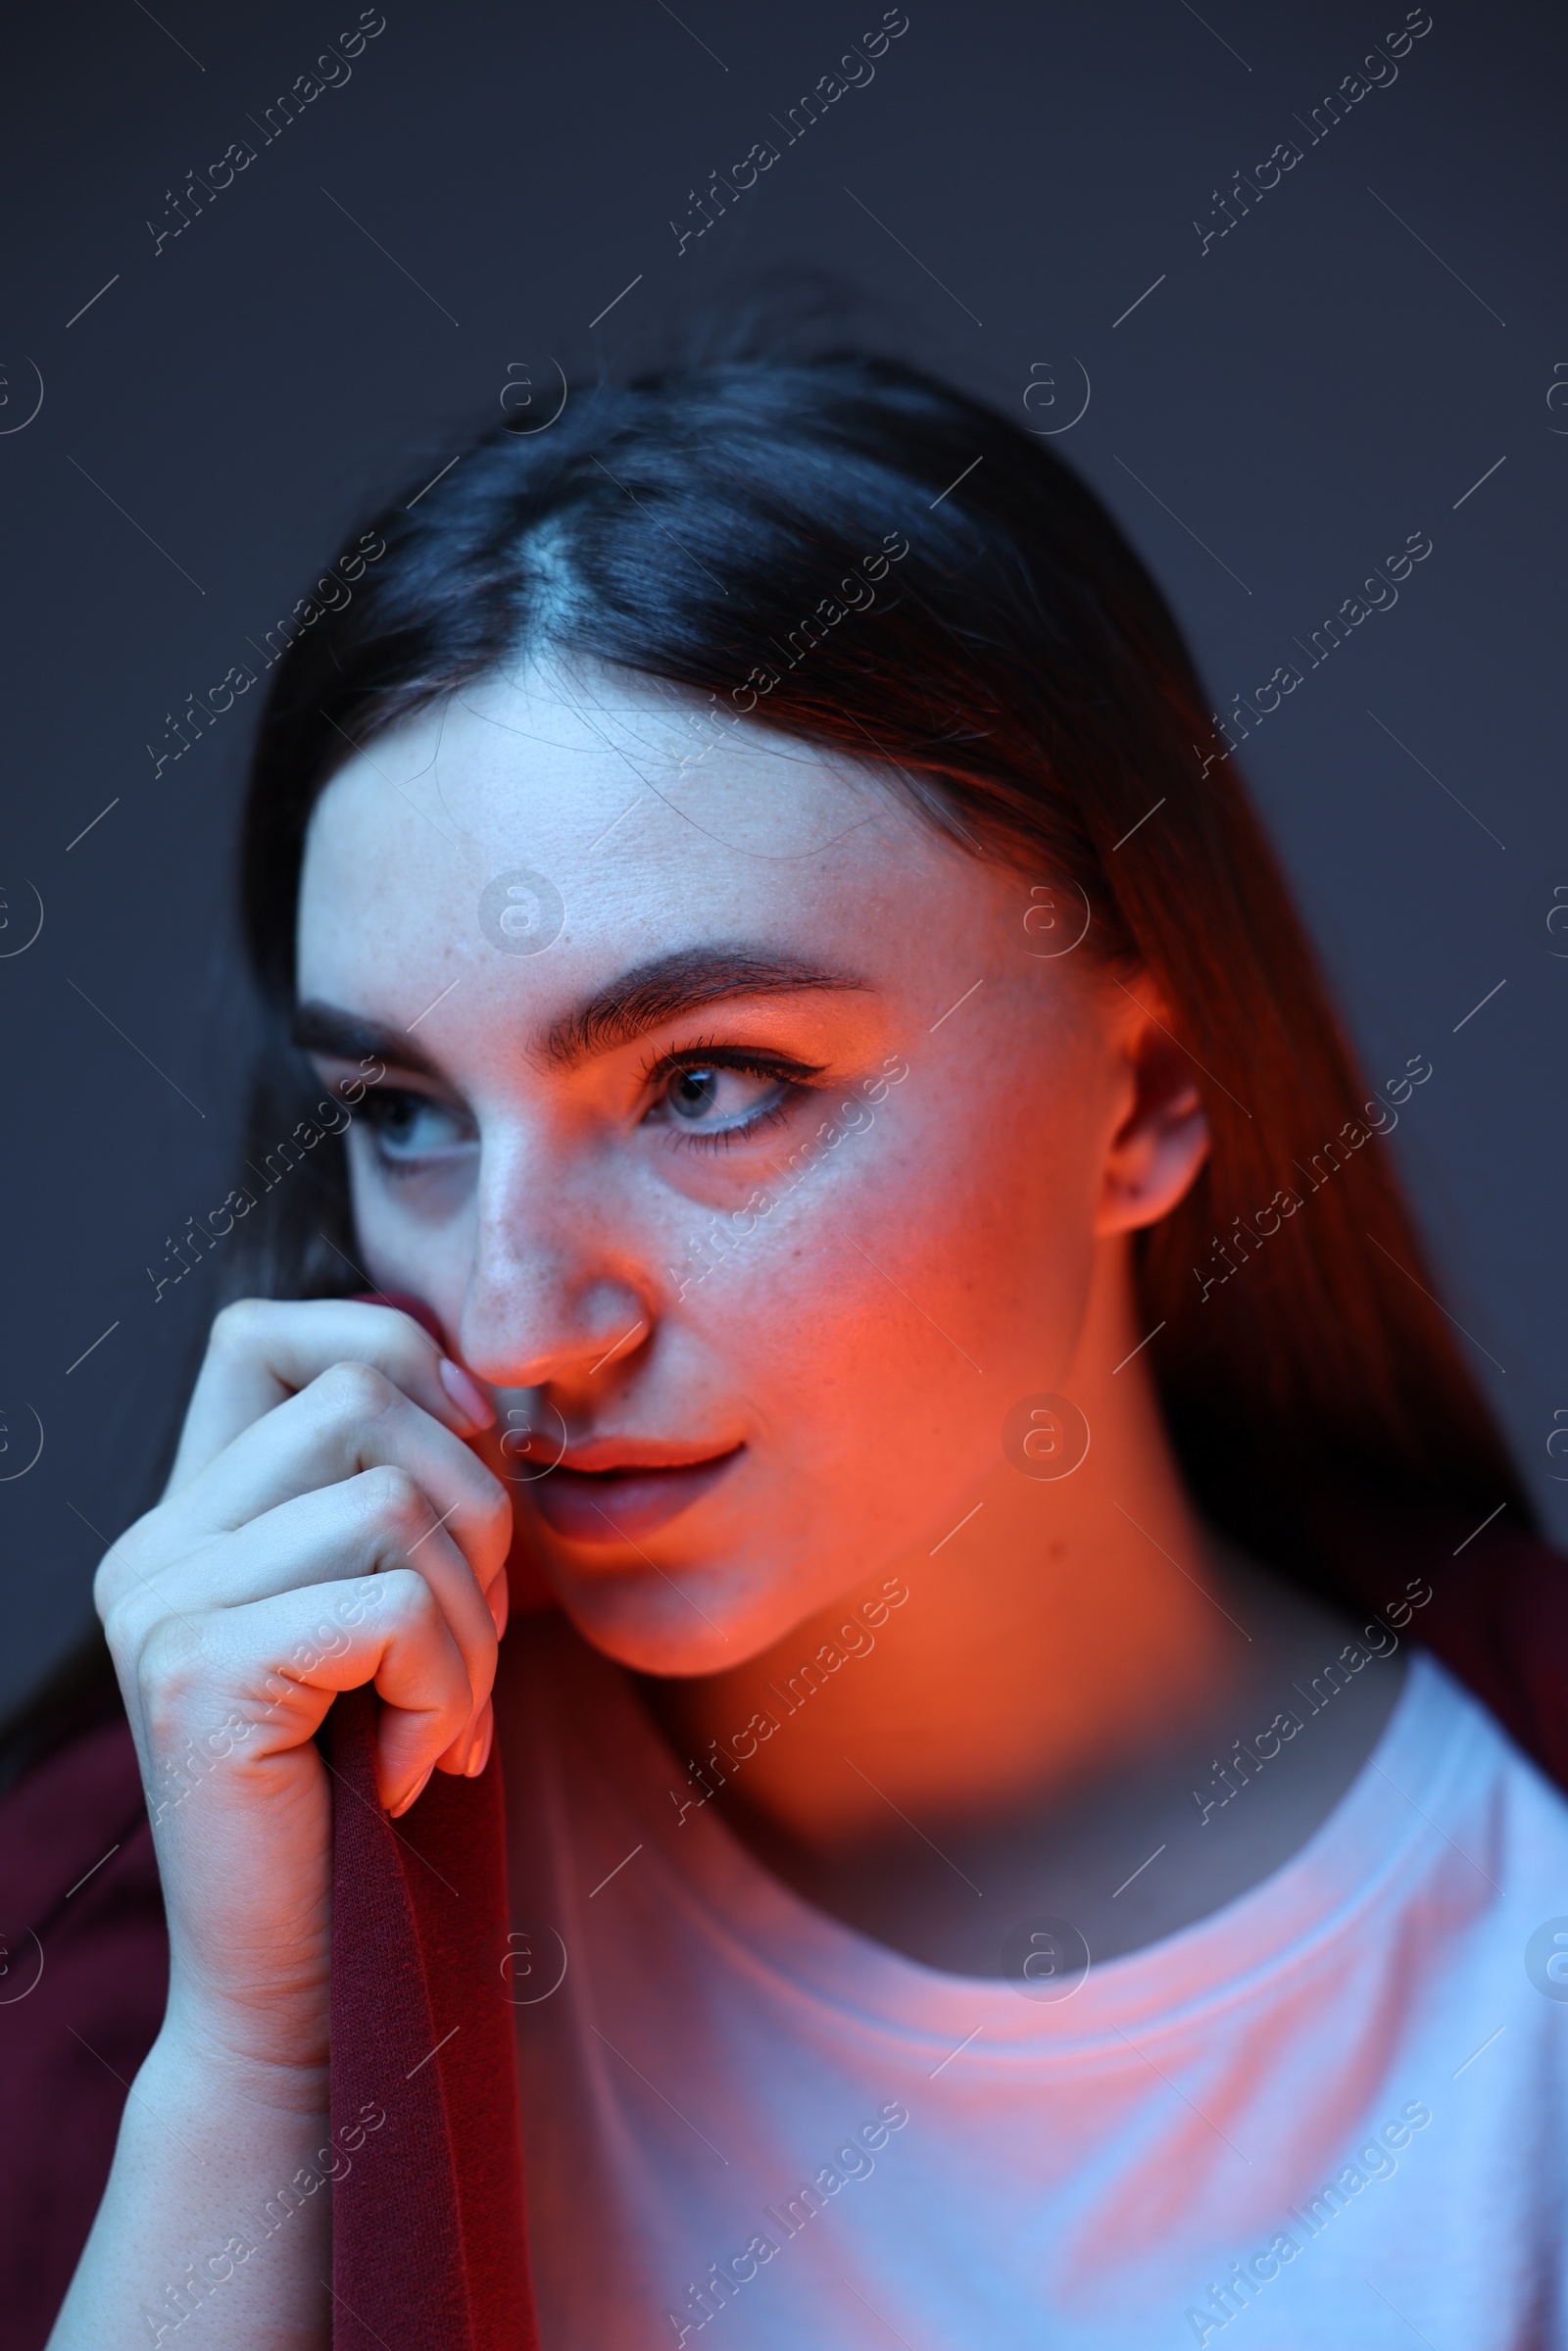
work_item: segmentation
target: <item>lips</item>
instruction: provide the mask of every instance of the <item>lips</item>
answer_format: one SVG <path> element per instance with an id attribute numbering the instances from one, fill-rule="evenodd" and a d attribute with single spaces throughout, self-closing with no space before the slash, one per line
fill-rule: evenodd
<path id="1" fill-rule="evenodd" d="M 525 1488 L 528 1501 L 552 1531 L 574 1543 L 607 1546 L 636 1543 L 686 1510 L 711 1491 L 740 1459 L 744 1446 L 696 1459 L 669 1461 L 626 1459 L 607 1459 L 603 1467 L 594 1456 L 611 1456 L 611 1445 L 585 1448 Z"/>

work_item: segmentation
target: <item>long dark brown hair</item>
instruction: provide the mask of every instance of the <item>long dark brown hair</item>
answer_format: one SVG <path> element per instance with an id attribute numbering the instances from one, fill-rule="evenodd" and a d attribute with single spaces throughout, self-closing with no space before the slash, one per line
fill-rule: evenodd
<path id="1" fill-rule="evenodd" d="M 270 666 L 244 828 L 245 930 L 270 1027 L 247 1157 L 257 1167 L 320 1092 L 287 1042 L 302 847 L 316 798 L 354 746 L 530 647 L 547 644 L 662 681 L 695 718 L 729 711 L 864 762 L 976 854 L 1005 857 L 1090 912 L 1083 952 L 1150 976 L 1194 1065 L 1213 1131 L 1212 1156 L 1181 1205 L 1138 1241 L 1138 1279 L 1150 1359 L 1194 1497 L 1215 1522 L 1281 1564 L 1333 1584 L 1335 1514 L 1440 1510 L 1469 1524 L 1505 1502 L 1527 1527 L 1534 1518 L 1500 1434 L 1457 1350 L 1383 1139 L 1407 1081 L 1373 1092 L 1359 1072 L 1283 878 L 1162 596 L 1098 498 L 1036 438 L 914 367 L 846 350 L 805 361 L 753 358 L 573 393 L 549 432 L 495 428 L 458 451 L 435 485 L 396 499 L 295 614 L 293 640 Z M 355 1257 L 342 1145 L 328 1137 L 248 1216 L 232 1258 L 243 1287 L 305 1296 L 365 1288 Z M 902 545 L 868 608 L 847 618 L 843 583 Z"/>

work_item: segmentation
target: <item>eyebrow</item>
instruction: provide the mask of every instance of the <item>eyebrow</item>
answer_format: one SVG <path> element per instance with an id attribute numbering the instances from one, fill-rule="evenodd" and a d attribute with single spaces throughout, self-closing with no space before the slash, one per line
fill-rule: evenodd
<path id="1" fill-rule="evenodd" d="M 376 1023 L 318 1000 L 308 1000 L 295 1007 L 291 1027 L 292 1041 L 302 1051 L 328 1058 L 355 1061 L 375 1060 L 439 1080 L 441 1073 L 432 1059 L 411 1041 L 409 1032 Z"/>
<path id="2" fill-rule="evenodd" d="M 718 1003 L 752 996 L 868 991 L 869 983 L 858 975 L 787 955 L 763 954 L 742 945 L 720 945 L 679 950 L 630 969 L 550 1026 L 543 1040 L 543 1056 L 549 1065 L 564 1069 L 621 1047 L 683 1015 Z"/>
<path id="3" fill-rule="evenodd" d="M 622 1047 L 683 1015 L 716 1004 L 754 996 L 871 992 L 870 982 L 853 972 L 785 954 L 761 953 L 741 943 L 678 950 L 630 968 L 552 1023 L 540 1041 L 539 1053 L 547 1065 L 564 1071 Z M 404 1030 L 386 1027 L 318 1001 L 308 1001 L 297 1007 L 293 1024 L 294 1042 L 304 1051 L 346 1060 L 379 1059 L 396 1068 L 439 1079 L 443 1073 Z"/>

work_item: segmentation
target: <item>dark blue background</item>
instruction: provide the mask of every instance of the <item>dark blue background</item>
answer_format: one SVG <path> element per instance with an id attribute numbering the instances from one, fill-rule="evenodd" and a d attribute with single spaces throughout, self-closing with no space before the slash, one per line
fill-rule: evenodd
<path id="1" fill-rule="evenodd" d="M 4 729 L 0 994 L 9 1071 L 0 1532 L 5 1578 L 2 1703 L 84 1622 L 98 1541 L 122 1526 L 204 1319 L 195 1281 L 152 1303 L 166 1235 L 220 1200 L 247 1042 L 233 988 L 228 859 L 253 696 L 156 779 L 146 745 L 290 609 L 373 498 L 527 378 L 542 413 L 554 374 L 648 354 L 680 309 L 785 260 L 832 266 L 882 309 L 885 335 L 1040 427 L 1088 412 L 1055 441 L 1120 514 L 1183 614 L 1220 708 L 1262 681 L 1414 530 L 1435 542 L 1392 612 L 1368 619 L 1244 750 L 1375 1080 L 1425 1053 L 1435 1067 L 1390 1146 L 1418 1200 L 1451 1309 L 1555 1527 L 1568 1532 L 1568 1464 L 1546 1452 L 1568 1387 L 1557 1345 L 1564 1287 L 1562 1020 L 1568 955 L 1560 749 L 1563 483 L 1568 479 L 1568 319 L 1561 315 L 1563 20 L 1544 8 L 1442 0 L 1396 80 L 1311 145 L 1301 121 L 1405 15 L 1402 5 L 1152 0 L 1089 9 L 909 0 L 909 29 L 707 236 L 676 252 L 692 190 L 740 159 L 882 14 L 824 0 L 541 9 L 396 0 L 352 72 L 268 146 L 251 123 L 359 14 L 318 1 L 238 11 L 165 0 L 30 14 L 11 28 L 4 140 L 3 634 L 11 685 Z M 240 137 L 257 161 L 158 255 L 146 220 Z M 1302 160 L 1231 234 L 1201 250 L 1216 192 L 1293 137 Z"/>

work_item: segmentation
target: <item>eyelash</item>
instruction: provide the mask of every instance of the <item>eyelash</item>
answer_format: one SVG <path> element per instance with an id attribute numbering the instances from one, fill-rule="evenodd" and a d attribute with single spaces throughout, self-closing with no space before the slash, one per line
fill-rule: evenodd
<path id="1" fill-rule="evenodd" d="M 718 1045 L 698 1044 L 649 1059 L 641 1073 L 644 1086 L 655 1090 L 685 1070 L 711 1068 L 774 1080 L 790 1089 L 778 1102 L 759 1109 L 741 1123 L 709 1134 L 668 1129 L 671 1141 L 679 1148 L 713 1152 L 753 1139 L 765 1128 L 784 1123 L 799 1097 L 814 1090 L 822 1067 Z M 402 1181 L 423 1171 L 418 1156 L 404 1158 L 382 1147 L 382 1134 L 402 1105 L 425 1102 L 428 1097 L 383 1084 L 366 1093 L 361 1111 L 375 1141 L 380 1167 L 387 1178 Z"/>
<path id="2" fill-rule="evenodd" d="M 784 1123 L 799 1097 L 815 1090 L 822 1065 L 805 1064 L 787 1057 L 771 1056 L 730 1047 L 697 1044 L 654 1057 L 643 1065 L 643 1084 L 655 1088 L 683 1071 L 706 1068 L 724 1069 L 740 1074 L 773 1079 L 790 1089 L 778 1102 L 753 1113 L 745 1122 L 710 1134 L 670 1132 L 678 1147 L 712 1152 L 752 1140 L 766 1127 Z"/>
<path id="3" fill-rule="evenodd" d="M 404 1181 L 426 1171 L 431 1155 L 403 1157 L 385 1147 L 385 1134 L 398 1112 L 411 1105 L 416 1110 L 421 1106 L 444 1107 L 428 1097 L 410 1089 L 381 1084 L 368 1090 L 363 1098 L 358 1113 L 369 1131 L 377 1162 L 383 1177 L 393 1181 Z"/>

